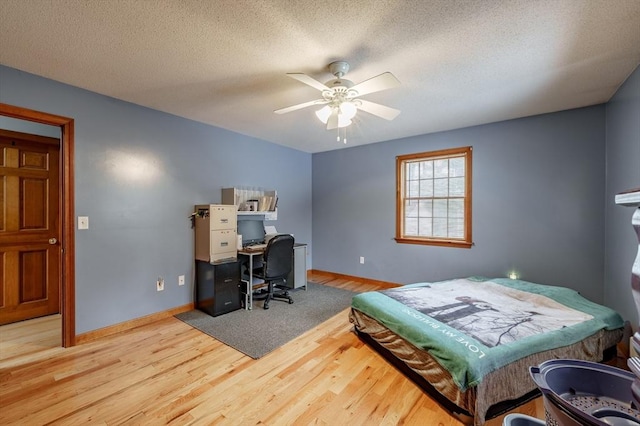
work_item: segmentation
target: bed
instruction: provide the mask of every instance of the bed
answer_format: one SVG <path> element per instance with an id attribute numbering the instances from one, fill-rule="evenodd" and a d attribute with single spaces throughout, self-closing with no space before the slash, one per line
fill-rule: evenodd
<path id="1" fill-rule="evenodd" d="M 358 335 L 411 378 L 437 401 L 465 424 L 483 425 L 487 421 L 539 395 L 536 384 L 530 379 L 528 367 L 552 358 L 571 358 L 598 362 L 609 356 L 622 337 L 624 324 L 620 315 L 611 309 L 591 302 L 572 289 L 544 285 L 518 280 L 495 278 L 470 277 L 433 283 L 418 283 L 385 290 L 363 293 L 353 298 L 349 317 Z"/>

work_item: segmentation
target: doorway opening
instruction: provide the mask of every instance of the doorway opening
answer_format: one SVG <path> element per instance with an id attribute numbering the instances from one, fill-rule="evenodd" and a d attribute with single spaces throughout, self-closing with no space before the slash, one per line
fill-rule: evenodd
<path id="1" fill-rule="evenodd" d="M 62 330 L 62 347 L 70 347 L 75 345 L 75 250 L 74 223 L 74 120 L 70 118 L 33 110 L 6 104 L 0 103 L 0 115 L 12 118 L 60 127 L 61 131 L 60 148 L 60 181 L 61 203 L 60 208 L 62 241 L 60 242 L 61 248 L 60 274 Z"/>

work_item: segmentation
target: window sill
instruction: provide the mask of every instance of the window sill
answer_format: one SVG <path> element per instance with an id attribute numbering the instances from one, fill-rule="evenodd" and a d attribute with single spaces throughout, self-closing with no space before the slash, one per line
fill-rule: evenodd
<path id="1" fill-rule="evenodd" d="M 397 243 L 406 244 L 428 245 L 449 247 L 464 248 L 470 248 L 473 246 L 473 242 L 462 241 L 454 240 L 448 240 L 416 238 L 399 238 L 394 238 Z"/>

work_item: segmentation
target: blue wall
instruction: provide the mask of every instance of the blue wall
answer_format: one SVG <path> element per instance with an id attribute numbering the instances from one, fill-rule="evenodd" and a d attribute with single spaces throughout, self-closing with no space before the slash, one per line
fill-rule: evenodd
<path id="1" fill-rule="evenodd" d="M 314 268 L 398 283 L 430 281 L 473 275 L 505 277 L 513 269 L 525 280 L 574 288 L 593 301 L 603 302 L 605 154 L 605 107 L 602 105 L 550 114 L 322 153 L 313 155 L 313 218 Z M 395 157 L 398 155 L 473 145 L 473 247 L 469 249 L 401 244 L 395 243 Z M 359 256 L 365 256 L 365 265 L 359 264 Z"/>
<path id="2" fill-rule="evenodd" d="M 187 219 L 195 204 L 219 202 L 221 187 L 258 186 L 279 191 L 278 230 L 295 233 L 297 240 L 313 244 L 313 268 L 400 283 L 436 280 L 469 275 L 504 276 L 514 269 L 525 280 L 572 287 L 591 299 L 612 306 L 637 325 L 635 309 L 629 293 L 630 267 L 638 245 L 630 226 L 631 209 L 614 205 L 615 192 L 640 186 L 640 70 L 636 70 L 609 104 L 310 155 L 228 131 L 123 102 L 6 67 L 0 66 L 0 102 L 74 118 L 76 131 L 76 215 L 90 216 L 90 230 L 76 232 L 76 330 L 81 333 L 185 304 L 193 301 L 193 232 Z M 469 145 L 474 147 L 473 194 L 474 248 L 464 249 L 397 244 L 393 239 L 395 231 L 395 155 Z M 155 280 L 159 275 L 166 279 L 165 292 L 155 292 Z M 177 287 L 177 275 L 187 275 L 187 286 Z M 19 130 L 43 134 L 41 129 L 20 125 Z M 358 264 L 360 255 L 365 257 L 365 265 Z M 4 119 L 0 126 L 12 128 Z"/>
<path id="3" fill-rule="evenodd" d="M 253 186 L 278 190 L 278 221 L 274 223 L 279 231 L 295 233 L 297 241 L 311 243 L 311 155 L 221 129 L 138 106 L 9 68 L 0 66 L 0 102 L 73 118 L 75 122 L 75 216 L 89 216 L 90 230 L 76 230 L 76 330 L 78 334 L 193 302 L 193 233 L 188 218 L 195 204 L 220 203 L 222 187 Z M 165 279 L 165 290 L 157 293 L 154 283 L 159 275 Z M 178 287 L 178 275 L 186 275 L 187 286 Z"/>
<path id="4" fill-rule="evenodd" d="M 622 191 L 640 187 L 640 67 L 627 80 L 606 106 L 606 152 L 607 170 L 605 208 L 606 214 L 606 232 L 605 289 L 605 303 L 620 312 L 625 318 L 629 319 L 634 327 L 638 327 L 638 313 L 631 295 L 631 270 L 638 248 L 638 242 L 631 225 L 632 208 L 615 205 L 615 195 Z"/>

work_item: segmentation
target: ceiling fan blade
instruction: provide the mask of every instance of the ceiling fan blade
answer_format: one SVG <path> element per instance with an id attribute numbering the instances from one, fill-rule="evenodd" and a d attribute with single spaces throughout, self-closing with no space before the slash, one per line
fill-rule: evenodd
<path id="1" fill-rule="evenodd" d="M 297 110 L 311 106 L 316 105 L 326 104 L 327 102 L 323 99 L 319 99 L 311 101 L 291 106 L 275 110 L 274 109 L 274 113 L 278 114 L 282 114 Z"/>
<path id="2" fill-rule="evenodd" d="M 400 86 L 401 83 L 399 81 L 394 75 L 389 72 L 384 73 L 379 75 L 371 78 L 355 85 L 350 89 L 357 91 L 359 97 L 367 94 L 376 92 Z"/>
<path id="3" fill-rule="evenodd" d="M 295 79 L 316 89 L 320 91 L 332 90 L 324 84 L 303 73 L 287 73 L 288 76 Z"/>
<path id="4" fill-rule="evenodd" d="M 339 109 L 335 107 L 332 111 L 332 112 L 327 121 L 327 125 L 326 130 L 330 130 L 338 128 L 339 122 Z"/>
<path id="5" fill-rule="evenodd" d="M 362 110 L 366 112 L 388 120 L 392 120 L 398 116 L 401 111 L 396 109 L 372 102 L 360 99 L 358 99 L 359 102 L 358 109 Z"/>

